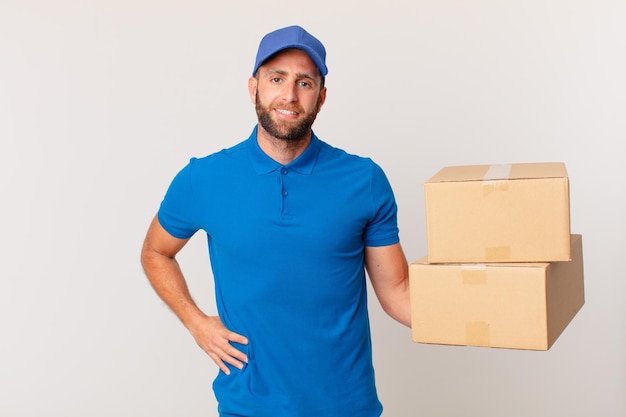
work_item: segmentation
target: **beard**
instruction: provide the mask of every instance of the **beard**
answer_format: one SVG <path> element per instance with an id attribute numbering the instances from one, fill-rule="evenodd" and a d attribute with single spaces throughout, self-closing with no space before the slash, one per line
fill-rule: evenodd
<path id="1" fill-rule="evenodd" d="M 286 121 L 277 121 L 272 119 L 270 107 L 264 106 L 261 102 L 257 90 L 256 97 L 256 105 L 255 105 L 259 123 L 270 135 L 278 139 L 290 142 L 296 142 L 304 139 L 311 129 L 321 106 L 319 96 L 315 107 L 309 113 L 305 113 L 304 118 L 293 123 Z M 302 107 L 297 107 L 292 110 L 302 113 Z"/>

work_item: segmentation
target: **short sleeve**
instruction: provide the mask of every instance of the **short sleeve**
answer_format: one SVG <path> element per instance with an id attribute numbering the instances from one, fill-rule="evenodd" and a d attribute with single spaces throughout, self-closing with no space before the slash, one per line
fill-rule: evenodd
<path id="1" fill-rule="evenodd" d="M 399 242 L 399 229 L 397 223 L 397 207 L 392 188 L 384 172 L 377 164 L 373 163 L 371 183 L 371 195 L 373 207 L 373 215 L 371 220 L 368 224 L 365 231 L 364 241 L 366 246 L 385 246 L 394 244 Z"/>
<path id="2" fill-rule="evenodd" d="M 192 158 L 187 166 L 184 167 L 173 179 L 161 203 L 158 213 L 158 219 L 162 227 L 169 233 L 176 238 L 185 239 L 190 237 L 199 230 L 199 217 L 197 212 L 198 206 L 194 201 L 192 182 L 192 175 L 195 158 Z"/>

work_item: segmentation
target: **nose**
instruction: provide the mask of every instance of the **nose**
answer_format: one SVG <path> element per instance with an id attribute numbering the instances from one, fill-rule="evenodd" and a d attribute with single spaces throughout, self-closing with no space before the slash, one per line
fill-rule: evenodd
<path id="1" fill-rule="evenodd" d="M 283 87 L 283 96 L 286 102 L 295 102 L 298 100 L 297 87 L 296 83 L 285 83 Z"/>

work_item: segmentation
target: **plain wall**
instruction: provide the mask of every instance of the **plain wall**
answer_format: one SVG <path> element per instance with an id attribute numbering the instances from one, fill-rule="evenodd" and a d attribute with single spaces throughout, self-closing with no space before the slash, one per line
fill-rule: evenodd
<path id="1" fill-rule="evenodd" d="M 147 228 L 173 175 L 193 156 L 205 155 L 246 139 L 257 119 L 246 88 L 260 36 L 283 25 L 301 24 L 325 42 L 328 52 L 328 99 L 313 129 L 323 140 L 354 153 L 372 157 L 385 169 L 397 196 L 402 242 L 409 262 L 426 255 L 423 182 L 445 165 L 565 161 L 570 179 L 572 233 L 583 234 L 586 304 L 554 345 L 546 352 L 415 344 L 409 330 L 384 315 L 371 291 L 370 306 L 378 387 L 387 417 L 414 416 L 585 416 L 620 417 L 626 415 L 626 276 L 624 265 L 625 199 L 624 143 L 626 136 L 626 7 L 624 1 L 534 0 L 521 2 L 421 0 L 282 2 L 138 1 L 0 1 L 0 417 L 217 416 L 211 385 L 217 369 L 152 290 L 139 265 L 139 251 Z M 198 233 L 179 257 L 197 302 L 211 314 L 215 309 L 205 238 Z"/>

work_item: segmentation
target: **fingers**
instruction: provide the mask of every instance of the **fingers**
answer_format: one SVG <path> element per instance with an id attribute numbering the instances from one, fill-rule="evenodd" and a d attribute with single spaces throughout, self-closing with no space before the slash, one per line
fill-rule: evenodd
<path id="1" fill-rule="evenodd" d="M 205 350 L 222 371 L 228 375 L 232 372 L 231 371 L 227 364 L 241 370 L 248 361 L 247 355 L 228 342 L 232 339 L 224 339 L 219 343 L 219 347 L 215 346 L 210 350 Z M 240 335 L 236 335 L 235 339 L 239 340 L 243 340 Z"/>
<path id="2" fill-rule="evenodd" d="M 229 340 L 236 343 L 247 345 L 248 343 L 248 339 L 244 336 L 233 332 L 229 332 L 228 336 L 228 340 Z"/>
<path id="3" fill-rule="evenodd" d="M 247 355 L 240 350 L 233 346 L 230 342 L 233 342 L 246 345 L 248 340 L 243 336 L 232 332 L 227 332 L 226 337 L 220 341 L 220 346 L 215 352 L 221 361 L 222 363 L 216 362 L 226 374 L 230 374 L 230 369 L 224 364 L 227 363 L 241 370 L 248 361 Z"/>
<path id="4" fill-rule="evenodd" d="M 229 330 L 222 324 L 218 317 L 207 317 L 202 326 L 199 326 L 193 334 L 198 344 L 218 366 L 228 376 L 231 372 L 229 365 L 238 369 L 243 369 L 244 364 L 248 362 L 247 355 L 231 344 L 234 343 L 247 345 L 248 341 L 246 337 Z"/>

